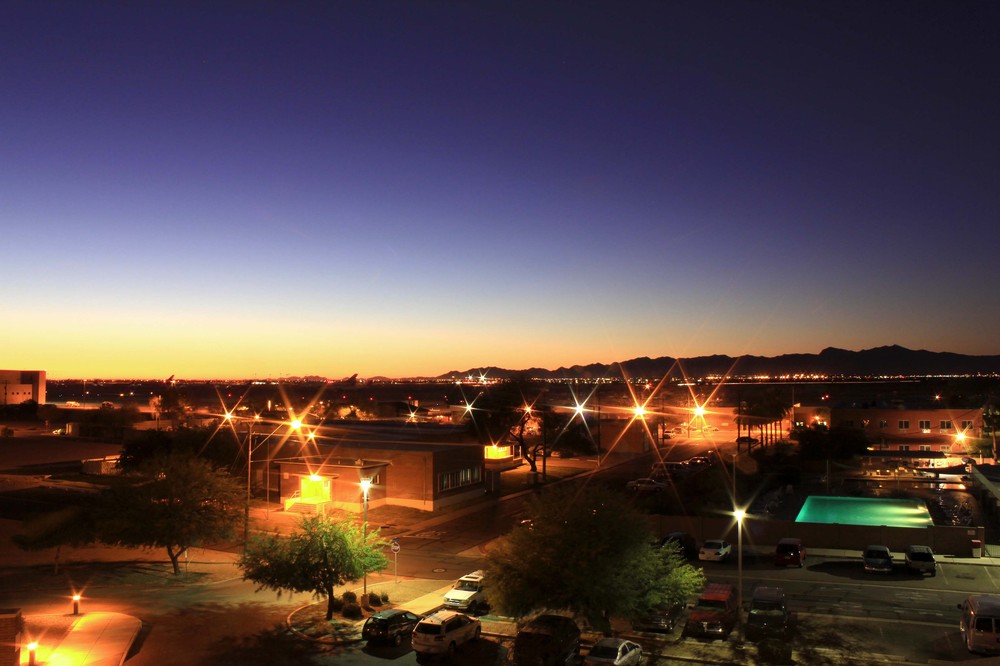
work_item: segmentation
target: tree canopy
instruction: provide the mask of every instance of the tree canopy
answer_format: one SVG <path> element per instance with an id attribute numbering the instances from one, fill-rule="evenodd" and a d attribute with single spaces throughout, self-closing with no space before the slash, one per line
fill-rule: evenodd
<path id="1" fill-rule="evenodd" d="M 102 542 L 129 547 L 161 547 L 166 549 L 175 573 L 180 573 L 179 558 L 192 546 L 232 538 L 242 515 L 242 488 L 223 471 L 216 470 L 211 463 L 188 451 L 175 451 L 154 457 L 140 466 L 141 482 L 116 488 L 109 495 L 110 505 L 101 521 L 99 538 Z"/>
<path id="2" fill-rule="evenodd" d="M 662 603 L 682 602 L 705 585 L 702 572 L 684 562 L 679 553 L 655 546 L 646 518 L 619 495 L 600 487 L 557 487 L 537 497 L 528 505 L 528 521 L 497 541 L 487 556 L 486 573 L 490 603 L 501 613 L 518 616 L 543 608 L 566 609 L 587 617 L 594 626 L 605 626 L 610 615 L 634 616 Z"/>
<path id="3" fill-rule="evenodd" d="M 311 592 L 315 597 L 327 597 L 327 620 L 332 619 L 335 588 L 360 579 L 365 575 L 385 568 L 389 563 L 383 549 L 389 544 L 374 531 L 364 534 L 361 526 L 352 520 L 334 521 L 322 516 L 313 516 L 302 519 L 299 530 L 288 536 L 269 534 L 259 534 L 251 538 L 238 564 L 243 572 L 243 578 L 257 583 L 259 587 L 278 591 Z"/>

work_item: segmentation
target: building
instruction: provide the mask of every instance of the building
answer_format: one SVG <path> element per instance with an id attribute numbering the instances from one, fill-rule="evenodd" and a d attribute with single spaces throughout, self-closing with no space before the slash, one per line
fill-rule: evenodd
<path id="1" fill-rule="evenodd" d="M 40 405 L 46 403 L 46 371 L 14 370 L 0 370 L 0 407 L 32 401 Z"/>

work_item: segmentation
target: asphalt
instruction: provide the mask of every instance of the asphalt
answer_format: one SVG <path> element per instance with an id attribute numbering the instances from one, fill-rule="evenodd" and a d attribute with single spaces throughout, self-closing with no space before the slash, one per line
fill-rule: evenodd
<path id="1" fill-rule="evenodd" d="M 28 626 L 42 626 L 52 622 L 72 622 L 61 641 L 52 646 L 38 645 L 36 657 L 38 663 L 66 666 L 119 666 L 123 664 L 143 623 L 138 618 L 120 613 L 86 612 L 74 617 L 63 615 L 25 617 Z M 381 584 L 391 582 L 392 604 L 424 616 L 442 607 L 444 595 L 451 586 L 440 586 L 440 580 L 414 579 L 399 580 L 376 574 L 368 578 L 368 588 L 378 589 Z M 399 535 L 422 532 L 464 513 L 471 513 L 482 508 L 479 502 L 433 516 L 414 518 L 415 512 L 382 507 L 371 516 Z M 597 466 L 593 458 L 550 459 L 551 483 L 593 472 Z M 231 567 L 234 576 L 236 555 L 230 552 L 205 549 L 197 551 L 188 565 L 193 569 L 207 568 L 217 572 L 220 564 L 225 568 Z M 280 531 L 293 525 L 296 518 L 256 506 L 253 510 L 254 528 Z M 525 467 L 505 474 L 505 486 L 501 491 L 503 500 L 534 492 Z M 512 637 L 517 630 L 514 622 L 490 617 L 483 619 L 483 634 Z M 984 566 L 1000 566 L 1000 557 L 971 557 L 944 557 L 944 562 Z M 856 550 L 810 550 L 810 554 L 830 558 L 860 559 Z M 727 663 L 722 655 L 717 662 L 703 654 L 693 661 L 697 663 Z M 602 467 L 619 464 L 627 460 L 610 458 L 602 460 Z M 29 651 L 22 645 L 22 664 L 29 664 Z M 289 615 L 288 625 L 294 630 L 294 615 L 308 607 L 303 607 Z M 585 644 L 598 636 L 584 634 Z M 1000 552 L 1000 548 L 993 547 L 989 552 Z M 676 661 L 686 660 L 681 654 Z"/>

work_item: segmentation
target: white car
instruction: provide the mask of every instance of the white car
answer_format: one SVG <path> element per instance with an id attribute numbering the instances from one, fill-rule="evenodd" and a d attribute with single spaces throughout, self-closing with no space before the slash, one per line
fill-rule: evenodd
<path id="1" fill-rule="evenodd" d="M 414 628 L 411 639 L 412 648 L 419 655 L 443 655 L 454 656 L 458 647 L 468 642 L 476 640 L 481 636 L 481 623 L 479 619 L 454 611 L 443 610 L 423 618 Z"/>
<path id="2" fill-rule="evenodd" d="M 631 641 L 619 638 L 602 638 L 592 647 L 584 660 L 584 665 L 611 664 L 618 666 L 637 666 L 642 663 L 642 649 L 640 645 Z"/>
<path id="3" fill-rule="evenodd" d="M 460 610 L 474 616 L 482 608 L 488 605 L 486 601 L 484 587 L 484 573 L 481 569 L 459 578 L 452 589 L 444 595 L 444 606 L 449 609 Z"/>
<path id="4" fill-rule="evenodd" d="M 698 559 L 704 561 L 727 561 L 731 555 L 732 549 L 731 544 L 724 540 L 718 539 L 714 540 L 706 540 L 699 550 Z"/>
<path id="5" fill-rule="evenodd" d="M 665 490 L 668 485 L 664 483 L 651 478 L 640 478 L 627 482 L 626 489 L 638 492 L 648 491 L 659 492 Z"/>

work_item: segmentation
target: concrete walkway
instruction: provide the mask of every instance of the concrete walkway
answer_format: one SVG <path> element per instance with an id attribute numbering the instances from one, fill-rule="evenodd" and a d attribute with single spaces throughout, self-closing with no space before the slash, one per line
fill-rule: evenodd
<path id="1" fill-rule="evenodd" d="M 64 639 L 55 646 L 46 654 L 42 652 L 36 655 L 39 662 L 49 666 L 122 666 L 142 626 L 142 621 L 132 616 L 111 612 L 92 612 L 76 616 Z M 22 647 L 21 664 L 28 664 L 30 659 L 29 650 Z"/>

